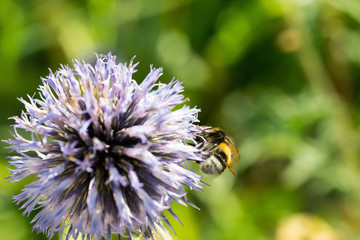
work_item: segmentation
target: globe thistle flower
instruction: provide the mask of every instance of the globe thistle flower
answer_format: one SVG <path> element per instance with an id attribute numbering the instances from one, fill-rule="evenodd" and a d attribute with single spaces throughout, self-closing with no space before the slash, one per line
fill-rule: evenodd
<path id="1" fill-rule="evenodd" d="M 24 215 L 28 215 L 36 209 L 40 209 L 32 221 L 34 230 L 47 234 L 48 238 L 68 227 L 66 238 L 76 238 L 81 234 L 84 239 L 111 238 L 111 234 L 133 238 L 135 232 L 140 232 L 146 237 L 152 238 L 152 232 L 163 222 L 170 225 L 163 213 L 168 211 L 177 218 L 171 210 L 172 201 L 185 205 L 191 204 L 186 197 L 184 186 L 200 191 L 202 183 L 199 176 L 192 171 L 189 161 L 202 161 L 201 153 L 195 145 L 194 136 L 201 131 L 194 123 L 198 121 L 197 116 L 199 110 L 185 105 L 179 108 L 186 100 L 182 94 L 183 88 L 180 82 L 173 79 L 169 84 L 157 83 L 158 78 L 162 75 L 162 69 L 150 68 L 150 72 L 140 85 L 132 78 L 136 66 L 131 59 L 129 65 L 114 62 L 116 57 L 111 54 L 107 56 L 98 56 L 94 66 L 74 59 L 72 68 L 64 65 L 54 73 L 50 70 L 50 75 L 42 79 L 38 98 L 29 95 L 27 100 L 20 98 L 26 109 L 20 116 L 11 117 L 15 121 L 13 139 L 5 140 L 18 155 L 9 157 L 10 182 L 19 181 L 31 175 L 37 176 L 37 180 L 26 186 L 20 194 L 14 197 L 15 202 L 22 205 Z"/>

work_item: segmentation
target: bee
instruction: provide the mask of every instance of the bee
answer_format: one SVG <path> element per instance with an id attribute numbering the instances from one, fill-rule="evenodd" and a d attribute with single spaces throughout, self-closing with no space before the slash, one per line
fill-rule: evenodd
<path id="1" fill-rule="evenodd" d="M 200 162 L 200 170 L 207 175 L 212 176 L 219 176 L 228 166 L 232 173 L 236 176 L 234 166 L 234 162 L 238 162 L 240 159 L 240 155 L 232 140 L 222 129 L 218 128 L 211 128 L 203 130 L 200 134 L 196 136 L 195 140 L 200 143 L 199 147 L 203 154 L 206 159 L 202 162 Z"/>

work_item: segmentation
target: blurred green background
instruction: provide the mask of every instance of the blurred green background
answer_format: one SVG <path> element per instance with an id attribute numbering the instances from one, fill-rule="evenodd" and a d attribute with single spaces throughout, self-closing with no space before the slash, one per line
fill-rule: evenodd
<path id="1" fill-rule="evenodd" d="M 234 138 L 241 155 L 241 160 L 236 166 L 238 174 L 235 178 L 228 169 L 223 175 L 213 179 L 203 178 L 212 187 L 205 187 L 203 192 L 191 192 L 189 197 L 201 210 L 172 204 L 184 227 L 171 218 L 178 240 L 228 240 L 305 240 L 360 240 L 360 145 L 359 132 L 360 104 L 359 100 L 360 76 L 360 1 L 356 0 L 183 0 L 103 0 L 83 0 L 73 1 L 51 0 L 0 0 L 0 69 L 1 139 L 8 139 L 11 121 L 6 118 L 21 113 L 22 106 L 16 98 L 35 93 L 42 77 L 48 76 L 49 68 L 55 71 L 61 64 L 70 64 L 73 57 L 94 61 L 96 52 L 106 54 L 110 51 L 118 56 L 118 61 L 127 62 L 135 55 L 140 64 L 134 78 L 141 81 L 149 70 L 150 63 L 165 70 L 160 80 L 167 83 L 174 76 L 182 81 L 191 106 L 197 106 L 203 110 L 199 116 L 202 124 L 221 127 Z M 27 182 L 9 183 L 3 179 L 0 183 L 0 237 L 9 240 L 46 239 L 42 234 L 31 233 L 30 218 L 23 217 L 11 200 L 12 195 L 18 194 Z M 8 176 L 6 156 L 8 151 L 1 147 L 1 180 Z"/>

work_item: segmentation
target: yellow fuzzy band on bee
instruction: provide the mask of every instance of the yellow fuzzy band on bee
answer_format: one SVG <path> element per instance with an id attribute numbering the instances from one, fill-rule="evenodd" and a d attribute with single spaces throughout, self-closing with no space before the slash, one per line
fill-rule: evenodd
<path id="1" fill-rule="evenodd" d="M 227 163 L 231 160 L 230 158 L 231 154 L 231 150 L 229 146 L 225 143 L 221 143 L 218 145 L 218 149 L 219 148 L 224 152 L 227 157 Z"/>

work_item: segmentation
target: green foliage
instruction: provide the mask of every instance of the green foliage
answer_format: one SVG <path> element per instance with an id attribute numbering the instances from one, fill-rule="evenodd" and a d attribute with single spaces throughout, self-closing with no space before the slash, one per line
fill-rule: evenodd
<path id="1" fill-rule="evenodd" d="M 94 53 L 113 53 L 126 62 L 134 55 L 144 65 L 163 66 L 165 74 L 160 80 L 167 83 L 174 76 L 184 82 L 185 94 L 192 100 L 188 103 L 202 109 L 200 117 L 202 124 L 221 127 L 233 137 L 239 148 L 241 160 L 236 166 L 238 174 L 236 178 L 228 171 L 214 179 L 203 179 L 211 185 L 202 192 L 191 195 L 193 201 L 202 211 L 173 205 L 184 226 L 171 219 L 177 235 L 175 239 L 228 239 L 261 240 L 270 239 L 283 240 L 282 235 L 291 224 L 307 222 L 314 226 L 311 230 L 303 227 L 309 239 L 315 239 L 316 234 L 325 232 L 327 237 L 318 239 L 360 239 L 360 214 L 357 210 L 360 199 L 360 146 L 359 129 L 360 107 L 359 99 L 360 79 L 360 2 L 353 0 L 342 1 L 328 0 L 303 1 L 269 0 L 244 1 L 238 0 L 134 0 L 76 1 L 54 0 L 2 0 L 0 11 L 0 65 L 1 79 L 0 98 L 2 112 L 0 120 L 2 139 L 8 138 L 8 117 L 20 114 L 22 106 L 15 98 L 35 93 L 41 76 L 47 76 L 48 68 L 57 69 L 60 63 L 70 63 L 72 58 L 94 59 Z M 25 182 L 10 184 L 3 180 L 0 184 L 0 232 L 5 240 L 46 239 L 32 232 L 29 220 L 21 215 L 11 200 L 11 195 L 19 193 Z M 0 171 L 2 179 L 8 175 L 6 159 L 3 159 Z M 137 78 L 143 78 L 148 69 L 138 69 Z M 300 231 L 297 238 L 286 234 L 288 240 L 300 239 Z M 5 157 L 8 153 L 2 148 L 1 155 Z"/>

